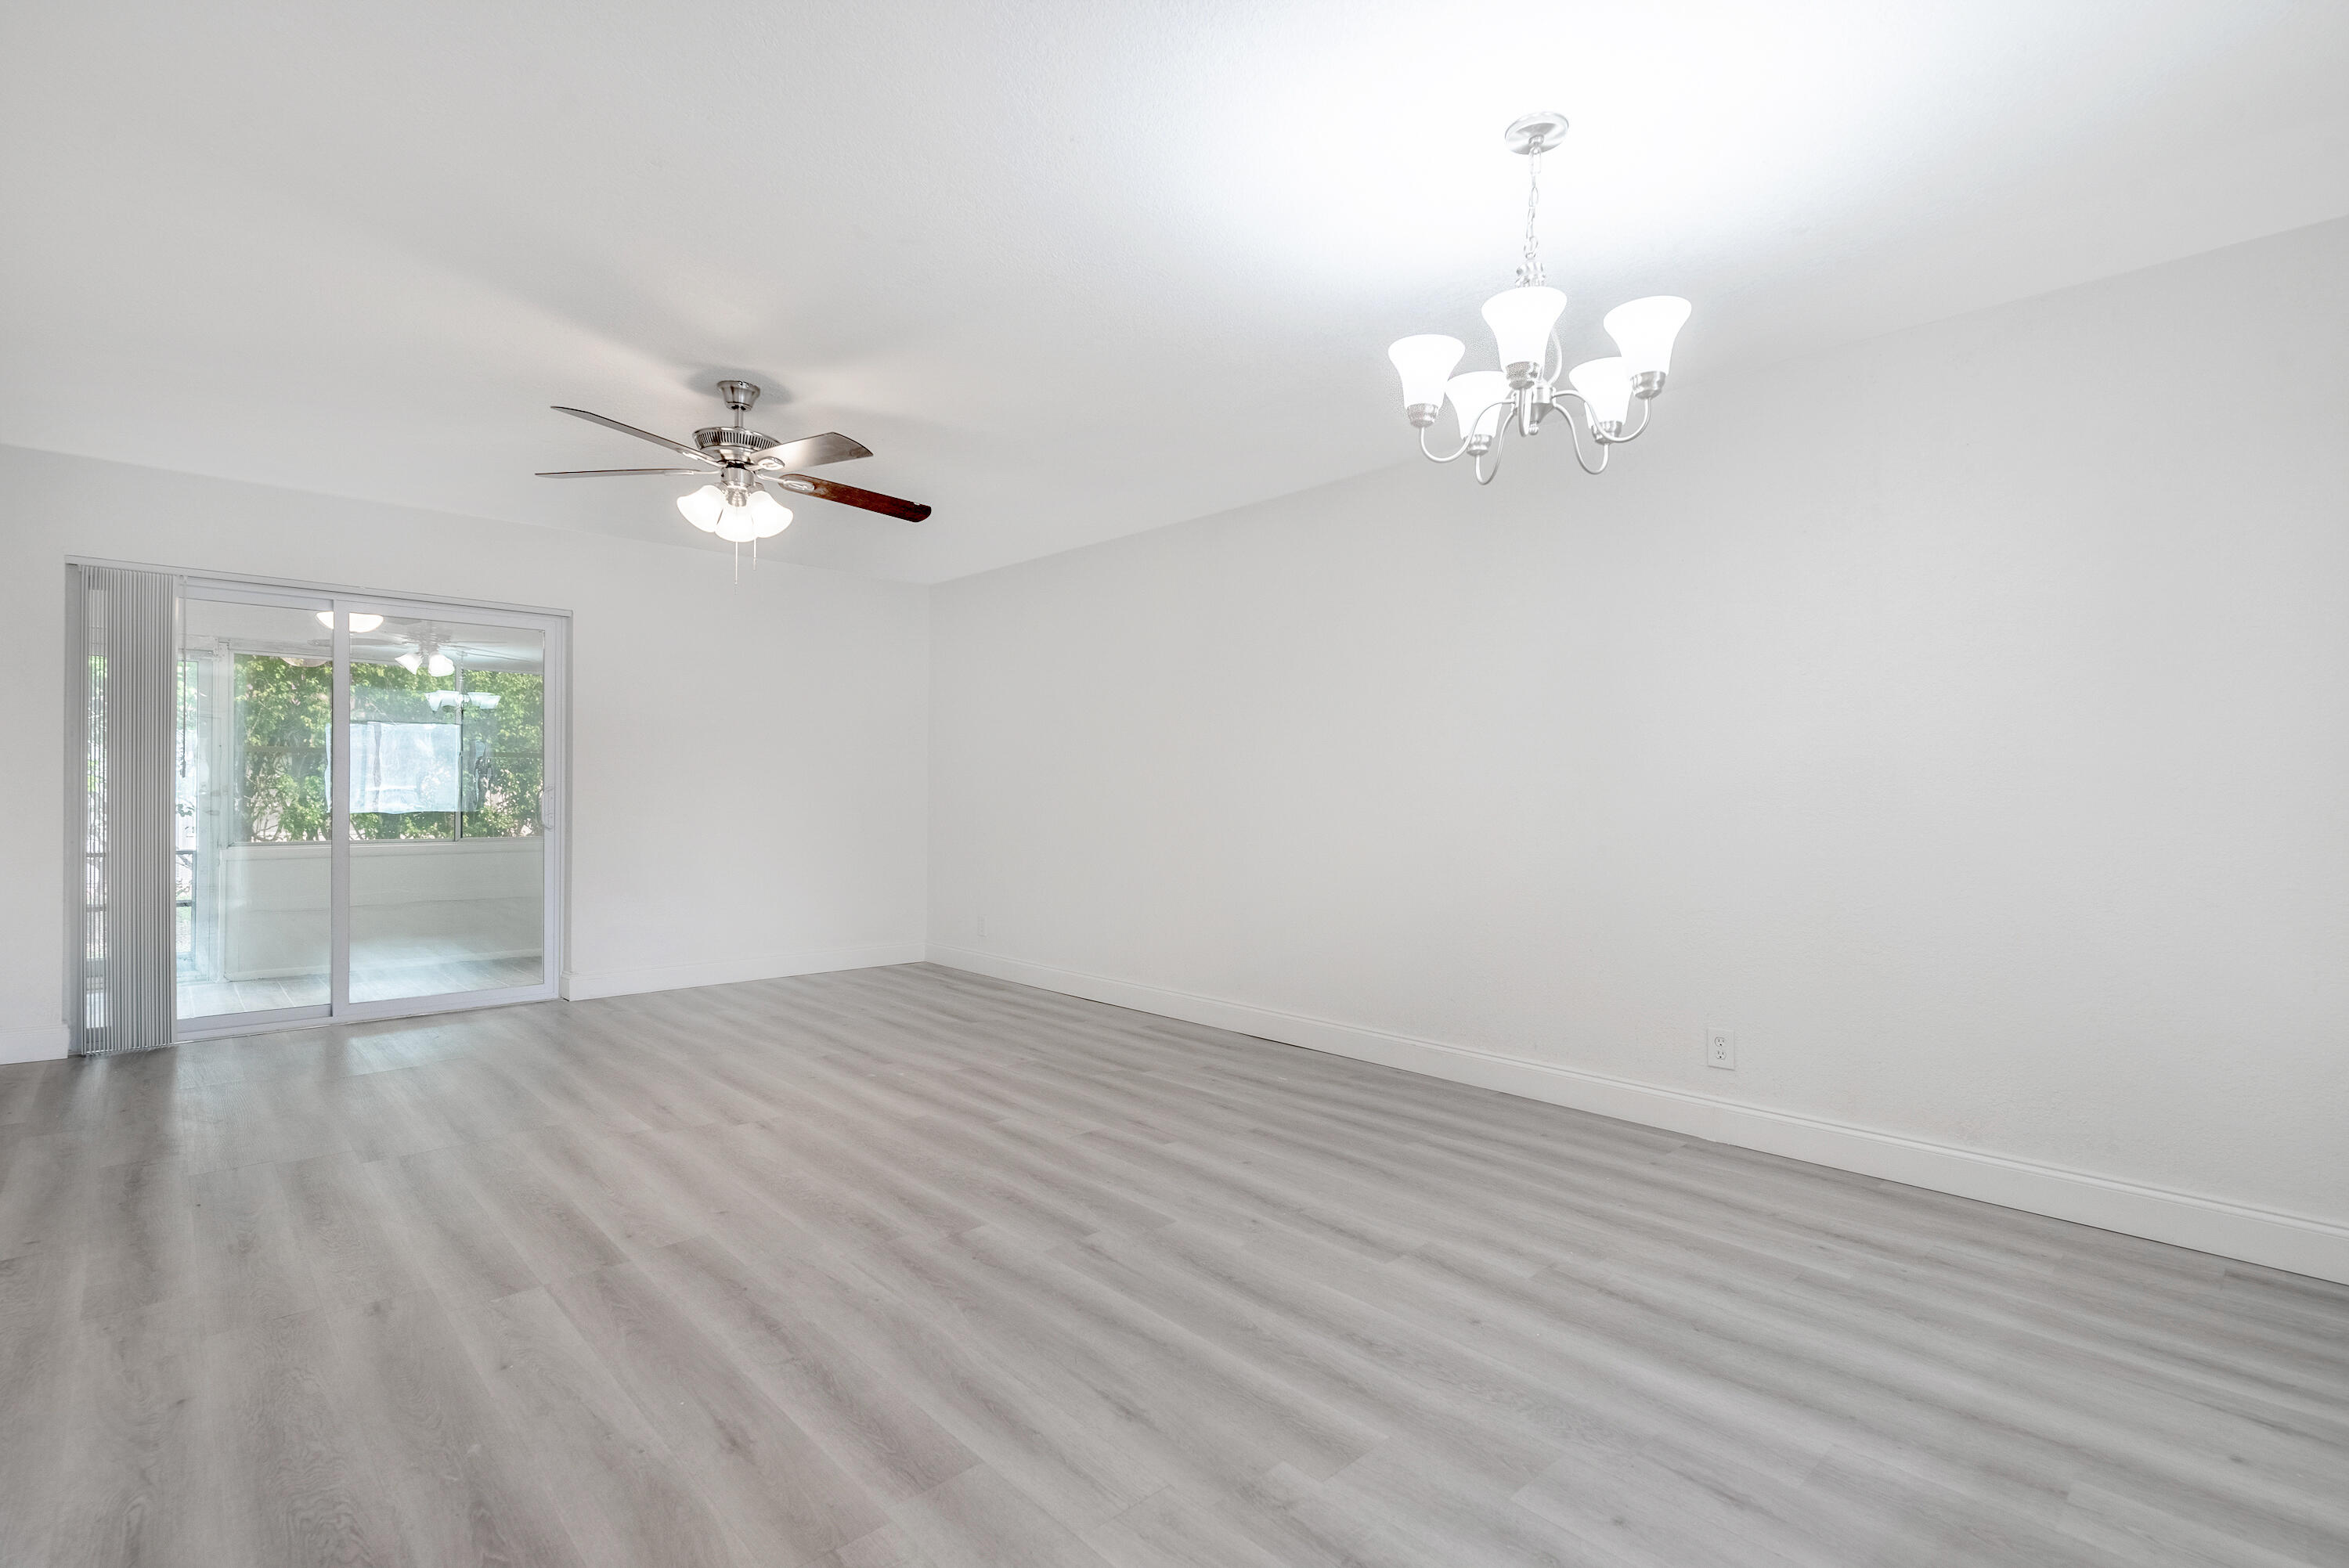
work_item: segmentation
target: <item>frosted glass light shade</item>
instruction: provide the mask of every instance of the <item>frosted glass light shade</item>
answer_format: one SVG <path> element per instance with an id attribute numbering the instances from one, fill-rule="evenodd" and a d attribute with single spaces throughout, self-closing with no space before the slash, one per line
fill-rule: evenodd
<path id="1" fill-rule="evenodd" d="M 1402 338 L 1391 346 L 1388 355 L 1401 379 L 1405 408 L 1438 405 L 1444 401 L 1446 382 L 1466 350 L 1457 338 L 1441 335 L 1419 335 Z"/>
<path id="2" fill-rule="evenodd" d="M 447 677 L 454 673 L 455 667 L 453 660 L 444 654 L 435 652 L 429 655 L 426 663 L 426 674 L 436 678 Z"/>
<path id="3" fill-rule="evenodd" d="M 1627 418 L 1632 396 L 1630 375 L 1623 357 L 1607 357 L 1583 363 L 1573 367 L 1568 374 L 1568 384 L 1587 400 L 1590 420 L 1595 424 L 1621 423 Z"/>
<path id="4" fill-rule="evenodd" d="M 1491 438 L 1496 436 L 1509 406 L 1510 392 L 1506 376 L 1497 371 L 1476 371 L 1454 377 L 1447 383 L 1444 393 L 1452 405 L 1463 439 L 1474 435 Z"/>
<path id="5" fill-rule="evenodd" d="M 745 504 L 738 506 L 730 503 L 723 506 L 714 531 L 719 539 L 737 543 L 747 542 L 760 537 L 756 515 L 746 500 Z"/>
<path id="6" fill-rule="evenodd" d="M 355 613 L 348 614 L 348 629 L 354 633 L 366 633 L 374 631 L 383 624 L 384 617 L 379 614 Z M 321 625 L 332 629 L 334 624 L 333 612 L 328 611 L 316 612 L 316 618 Z"/>
<path id="7" fill-rule="evenodd" d="M 419 652 L 410 652 L 397 656 L 395 662 L 412 675 L 419 671 L 424 664 L 424 655 Z"/>
<path id="8" fill-rule="evenodd" d="M 1568 301 L 1562 291 L 1540 285 L 1526 285 L 1498 294 L 1485 303 L 1481 312 L 1494 333 L 1501 366 L 1529 363 L 1538 366 L 1546 361 L 1550 333 Z"/>
<path id="9" fill-rule="evenodd" d="M 725 505 L 724 492 L 716 484 L 709 484 L 678 499 L 677 504 L 680 512 L 688 521 L 698 530 L 706 532 L 714 531 Z"/>
<path id="10" fill-rule="evenodd" d="M 1629 376 L 1668 373 L 1671 353 L 1677 335 L 1692 311 L 1689 301 L 1676 296 L 1649 296 L 1619 305 L 1606 315 L 1601 325 L 1617 344 Z"/>
<path id="11" fill-rule="evenodd" d="M 767 491 L 758 489 L 750 495 L 747 508 L 758 538 L 768 538 L 778 534 L 790 525 L 793 514 Z"/>

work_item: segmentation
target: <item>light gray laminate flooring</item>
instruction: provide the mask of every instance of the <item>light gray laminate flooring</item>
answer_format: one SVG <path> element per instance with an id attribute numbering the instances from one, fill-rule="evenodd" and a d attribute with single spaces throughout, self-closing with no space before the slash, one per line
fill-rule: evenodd
<path id="1" fill-rule="evenodd" d="M 123 1059 L 0 1068 L 0 1563 L 889 1565 L 1436 1565 L 2349 1563 L 2349 1289 L 926 965 L 222 1041 Z"/>

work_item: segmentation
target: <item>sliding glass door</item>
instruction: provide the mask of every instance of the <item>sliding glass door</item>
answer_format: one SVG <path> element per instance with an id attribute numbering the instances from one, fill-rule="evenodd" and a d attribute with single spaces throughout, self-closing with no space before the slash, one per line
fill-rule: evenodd
<path id="1" fill-rule="evenodd" d="M 178 902 L 177 1014 L 181 1038 L 325 1017 L 384 1016 L 554 995 L 561 909 L 556 795 L 560 780 L 563 617 L 382 598 L 292 593 L 220 582 L 183 583 L 174 849 Z"/>
<path id="2" fill-rule="evenodd" d="M 401 615 L 386 610 L 350 617 L 346 741 L 347 750 L 348 996 L 355 1005 L 541 986 L 547 981 L 546 634 L 538 627 L 465 618 Z"/>
<path id="3" fill-rule="evenodd" d="M 253 593 L 238 598 L 202 596 L 191 590 L 182 602 L 173 847 L 177 918 L 177 1016 L 184 1026 L 217 1027 L 252 1015 L 325 1016 L 332 1000 L 332 810 L 329 786 L 334 686 L 327 600 Z"/>

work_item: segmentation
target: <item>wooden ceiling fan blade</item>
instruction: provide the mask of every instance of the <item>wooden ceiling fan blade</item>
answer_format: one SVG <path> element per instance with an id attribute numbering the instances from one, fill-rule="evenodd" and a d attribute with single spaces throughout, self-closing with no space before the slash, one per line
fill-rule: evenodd
<path id="1" fill-rule="evenodd" d="M 836 432 L 826 433 L 785 442 L 751 453 L 747 460 L 768 471 L 791 470 L 872 456 L 870 450 L 856 440 Z"/>
<path id="2" fill-rule="evenodd" d="M 590 411 L 564 406 L 552 406 L 554 409 L 667 448 L 712 467 L 721 466 L 718 461 L 692 447 Z"/>
<path id="3" fill-rule="evenodd" d="M 710 470 L 707 468 L 675 467 L 671 468 L 649 468 L 576 470 L 541 471 L 534 477 L 559 477 L 563 478 L 626 476 L 631 475 L 677 475 L 705 476 Z"/>
<path id="4" fill-rule="evenodd" d="M 788 474 L 768 481 L 787 492 L 813 497 L 910 521 L 920 521 L 930 516 L 932 507 L 810 476 Z"/>

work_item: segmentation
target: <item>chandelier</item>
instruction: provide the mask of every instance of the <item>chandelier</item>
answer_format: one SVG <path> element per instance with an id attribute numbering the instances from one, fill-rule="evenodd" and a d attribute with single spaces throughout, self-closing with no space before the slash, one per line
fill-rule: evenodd
<path id="1" fill-rule="evenodd" d="M 1423 454 L 1439 463 L 1469 457 L 1478 483 L 1489 483 L 1498 469 L 1501 445 L 1512 429 L 1529 438 L 1555 414 L 1571 435 L 1577 460 L 1588 474 L 1603 471 L 1610 448 L 1634 439 L 1647 428 L 1651 403 L 1665 386 L 1672 342 L 1692 311 L 1688 300 L 1664 294 L 1632 300 L 1609 312 L 1600 323 L 1620 353 L 1583 363 L 1557 376 L 1564 358 L 1555 329 L 1568 297 L 1546 284 L 1537 237 L 1540 156 L 1561 143 L 1569 124 L 1564 116 L 1544 110 L 1517 119 L 1504 133 L 1507 147 L 1528 159 L 1529 180 L 1523 254 L 1513 287 L 1486 300 L 1481 313 L 1495 336 L 1501 369 L 1454 374 L 1466 349 L 1457 338 L 1433 334 L 1407 336 L 1392 344 L 1388 354 L 1401 377 L 1406 418 L 1419 430 Z M 1427 433 L 1448 401 L 1456 422 L 1459 445 L 1446 455 L 1430 450 Z M 1567 405 L 1578 402 L 1597 458 L 1595 465 L 1583 452 L 1583 433 Z M 1632 403 L 1639 404 L 1638 423 L 1630 424 Z"/>

